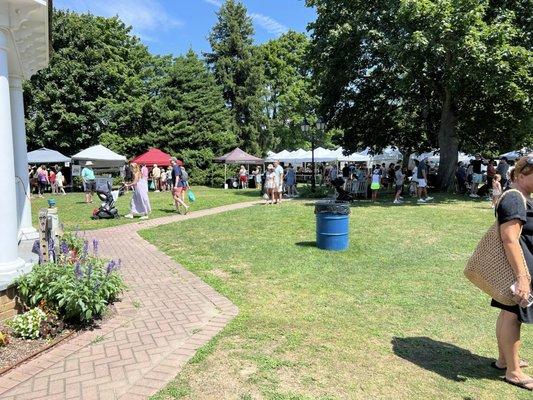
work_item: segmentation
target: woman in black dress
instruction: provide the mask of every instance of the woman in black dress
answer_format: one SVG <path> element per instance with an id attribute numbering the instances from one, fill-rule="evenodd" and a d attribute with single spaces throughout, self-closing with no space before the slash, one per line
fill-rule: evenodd
<path id="1" fill-rule="evenodd" d="M 511 176 L 514 188 L 521 192 L 523 196 L 516 192 L 508 193 L 502 200 L 497 209 L 497 214 L 500 225 L 500 232 L 507 256 L 517 280 L 516 293 L 519 304 L 514 306 L 506 306 L 493 300 L 491 305 L 501 309 L 496 326 L 499 354 L 498 360 L 492 366 L 498 369 L 506 370 L 505 377 L 506 382 L 528 390 L 533 390 L 533 380 L 520 369 L 528 365 L 519 359 L 520 333 L 522 323 L 533 323 L 533 306 L 527 307 L 529 296 L 532 290 L 531 282 L 526 273 L 526 267 L 533 277 L 533 202 L 530 197 L 533 192 L 533 154 L 517 161 Z M 521 250 L 526 262 L 524 266 Z M 524 204 L 524 196 L 526 200 Z"/>

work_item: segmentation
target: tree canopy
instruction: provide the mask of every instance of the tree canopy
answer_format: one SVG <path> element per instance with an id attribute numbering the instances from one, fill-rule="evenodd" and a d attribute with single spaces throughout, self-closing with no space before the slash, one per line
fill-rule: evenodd
<path id="1" fill-rule="evenodd" d="M 443 190 L 451 186 L 458 149 L 469 152 L 502 151 L 519 147 L 531 140 L 532 119 L 531 108 L 532 76 L 531 29 L 527 29 L 532 10 L 527 1 L 429 0 L 373 1 L 309 0 L 308 4 L 317 7 L 318 19 L 311 27 L 313 31 L 312 64 L 322 98 L 321 109 L 334 125 L 344 129 L 344 146 L 352 151 L 367 144 L 379 150 L 390 143 L 407 151 L 441 147 L 441 160 L 439 174 Z"/>

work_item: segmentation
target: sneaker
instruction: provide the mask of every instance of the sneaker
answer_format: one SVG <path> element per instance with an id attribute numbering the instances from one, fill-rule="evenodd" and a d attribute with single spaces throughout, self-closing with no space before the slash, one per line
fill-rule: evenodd
<path id="1" fill-rule="evenodd" d="M 130 219 L 133 219 L 134 218 L 132 214 L 130 213 L 131 214 L 127 214 L 123 217 Z"/>
<path id="2" fill-rule="evenodd" d="M 159 190 L 155 190 L 155 193 L 159 193 L 161 191 Z"/>
<path id="3" fill-rule="evenodd" d="M 431 197 L 426 197 L 425 200 L 426 202 L 429 201 L 433 200 L 435 198 Z"/>
<path id="4" fill-rule="evenodd" d="M 476 194 L 470 194 L 470 196 L 468 197 L 473 198 L 478 198 L 480 197 Z"/>
<path id="5" fill-rule="evenodd" d="M 401 204 L 403 203 L 399 200 L 395 200 L 394 199 L 393 204 Z"/>
<path id="6" fill-rule="evenodd" d="M 142 216 L 138 219 L 143 220 L 147 220 L 149 217 L 146 215 Z"/>
<path id="7" fill-rule="evenodd" d="M 416 202 L 421 203 L 426 203 L 426 200 L 422 199 L 418 199 L 418 201 Z"/>

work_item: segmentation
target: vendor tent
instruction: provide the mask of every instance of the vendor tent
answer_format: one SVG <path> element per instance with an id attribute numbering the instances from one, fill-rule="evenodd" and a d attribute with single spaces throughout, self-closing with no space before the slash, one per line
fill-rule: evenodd
<path id="1" fill-rule="evenodd" d="M 403 157 L 402 153 L 398 149 L 394 147 L 389 146 L 384 149 L 381 153 L 373 157 L 373 163 L 380 164 L 384 163 L 387 165 L 391 163 L 396 163 L 402 161 Z"/>
<path id="2" fill-rule="evenodd" d="M 63 163 L 71 162 L 71 158 L 65 156 L 59 152 L 54 150 L 48 149 L 43 147 L 43 148 L 29 152 L 28 153 L 28 164 L 42 164 Z"/>
<path id="3" fill-rule="evenodd" d="M 239 148 L 233 149 L 233 151 L 215 159 L 215 162 L 229 164 L 259 165 L 263 163 L 263 159 L 256 157 L 245 152 Z"/>
<path id="4" fill-rule="evenodd" d="M 149 167 L 155 165 L 162 166 L 166 167 L 170 165 L 170 160 L 172 156 L 170 154 L 166 153 L 159 149 L 155 148 L 150 148 L 148 151 L 138 156 L 131 161 L 138 164 L 144 164 Z M 181 165 L 183 164 L 180 159 L 177 164 Z"/>
<path id="5" fill-rule="evenodd" d="M 215 162 L 221 163 L 225 163 L 225 182 L 227 177 L 227 165 L 230 164 L 253 165 L 260 165 L 264 163 L 263 159 L 256 157 L 245 152 L 239 148 L 233 149 L 233 151 L 215 159 Z"/>
<path id="6" fill-rule="evenodd" d="M 513 161 L 527 154 L 532 153 L 533 149 L 528 148 L 524 147 L 524 148 L 517 150 L 513 151 L 500 155 L 500 158 L 505 157 L 509 160 Z"/>
<path id="7" fill-rule="evenodd" d="M 86 161 L 92 161 L 95 169 L 106 169 L 117 168 L 124 165 L 126 161 L 126 157 L 118 154 L 107 148 L 102 145 L 96 145 L 83 150 L 72 157 L 72 160 L 79 163 L 79 164 L 84 165 Z"/>

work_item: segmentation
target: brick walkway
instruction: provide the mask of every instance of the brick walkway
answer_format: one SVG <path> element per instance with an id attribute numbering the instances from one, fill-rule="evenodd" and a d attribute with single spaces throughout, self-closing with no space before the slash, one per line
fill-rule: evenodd
<path id="1" fill-rule="evenodd" d="M 100 252 L 103 257 L 122 258 L 122 273 L 129 288 L 123 297 L 123 301 L 117 304 L 117 316 L 103 324 L 101 328 L 85 332 L 0 377 L 0 399 L 29 399 L 80 399 L 89 400 L 120 399 L 135 400 L 148 398 L 171 381 L 198 349 L 218 333 L 238 312 L 237 307 L 138 235 L 137 230 L 252 206 L 258 202 L 247 202 L 194 212 L 186 216 L 175 215 L 86 233 L 88 238 L 100 239 Z"/>

